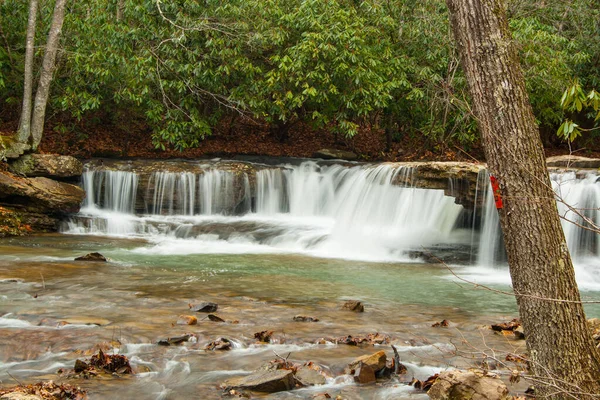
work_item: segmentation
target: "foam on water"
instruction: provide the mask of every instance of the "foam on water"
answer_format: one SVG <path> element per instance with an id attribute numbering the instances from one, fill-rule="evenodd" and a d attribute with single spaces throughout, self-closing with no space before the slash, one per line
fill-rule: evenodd
<path id="1" fill-rule="evenodd" d="M 137 190 L 139 178 L 134 172 L 101 169 L 87 172 L 83 175 L 85 192 L 90 193 L 77 219 L 69 222 L 66 232 L 76 234 L 100 234 L 123 237 L 138 237 L 148 239 L 154 247 L 135 250 L 147 254 L 260 253 L 299 253 L 320 257 L 382 262 L 407 260 L 409 251 L 440 243 L 456 243 L 455 226 L 462 208 L 440 190 L 427 190 L 411 187 L 412 169 L 389 164 L 347 167 L 338 165 L 321 166 L 313 162 L 305 162 L 298 166 L 258 169 L 252 176 L 209 168 L 200 173 L 156 171 L 151 175 L 146 193 Z M 145 214 L 139 214 L 139 204 L 144 204 Z"/>

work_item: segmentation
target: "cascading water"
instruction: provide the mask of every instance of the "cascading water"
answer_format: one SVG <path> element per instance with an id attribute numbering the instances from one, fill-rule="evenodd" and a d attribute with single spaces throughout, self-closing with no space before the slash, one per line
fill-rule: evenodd
<path id="1" fill-rule="evenodd" d="M 83 177 L 88 200 L 80 215 L 68 224 L 67 233 L 124 234 L 141 237 L 157 242 L 156 251 L 168 251 L 195 252 L 285 252 L 303 253 L 317 256 L 382 261 L 408 259 L 408 253 L 439 245 L 469 245 L 456 235 L 455 225 L 463 209 L 441 191 L 410 187 L 412 169 L 390 164 L 348 167 L 339 165 L 321 166 L 314 162 L 305 162 L 298 166 L 263 167 L 247 172 L 223 170 L 209 165 L 197 173 L 160 171 L 149 174 L 145 191 L 138 190 L 137 182 L 145 179 L 135 173 L 101 169 L 86 172 Z M 102 203 L 96 200 L 102 193 L 108 197 Z M 112 183 L 120 185 L 112 189 Z"/>
<path id="2" fill-rule="evenodd" d="M 597 266 L 600 259 L 600 251 L 599 234 L 592 228 L 600 226 L 600 186 L 598 174 L 591 172 L 585 173 L 582 177 L 574 172 L 552 172 L 550 176 L 552 185 L 557 197 L 557 205 L 566 239 L 575 267 L 577 278 L 581 287 L 596 290 L 600 287 L 600 271 Z M 481 191 L 482 217 L 482 226 L 479 240 L 477 264 L 484 267 L 500 267 L 504 269 L 506 262 L 506 257 L 499 222 L 498 213 L 495 207 L 490 186 L 486 183 L 489 178 L 486 171 L 481 171 L 479 178 L 486 190 Z"/>

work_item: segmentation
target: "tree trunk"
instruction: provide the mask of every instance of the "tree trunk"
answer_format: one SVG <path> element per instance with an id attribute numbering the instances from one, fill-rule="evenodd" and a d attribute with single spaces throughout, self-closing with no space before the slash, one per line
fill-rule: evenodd
<path id="1" fill-rule="evenodd" d="M 31 132 L 31 124 L 33 80 L 34 49 L 38 0 L 30 0 L 29 9 L 29 14 L 27 30 L 26 47 L 24 74 L 24 88 L 22 108 L 18 131 L 17 140 L 22 143 L 27 143 Z"/>
<path id="2" fill-rule="evenodd" d="M 45 51 L 35 99 L 31 126 L 32 146 L 34 150 L 38 147 L 42 137 L 44 125 L 45 112 L 50 90 L 50 86 L 56 66 L 56 55 L 58 50 L 61 30 L 64 21 L 66 0 L 56 0 L 52 20 Z"/>
<path id="3" fill-rule="evenodd" d="M 450 11 L 452 27 L 473 101 L 474 112 L 478 121 L 490 173 L 498 179 L 504 205 L 499 210 L 501 223 L 513 285 L 525 333 L 534 376 L 537 398 L 562 399 L 572 398 L 583 399 L 600 398 L 600 355 L 595 347 L 587 323 L 575 279 L 574 270 L 558 215 L 555 199 L 548 176 L 543 149 L 538 130 L 525 88 L 524 78 L 508 26 L 504 0 L 446 0 Z"/>

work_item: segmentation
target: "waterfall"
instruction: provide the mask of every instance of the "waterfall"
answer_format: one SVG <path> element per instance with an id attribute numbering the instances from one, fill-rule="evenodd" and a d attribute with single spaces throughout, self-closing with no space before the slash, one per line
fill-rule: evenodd
<path id="1" fill-rule="evenodd" d="M 569 172 L 564 174 L 552 173 L 551 178 L 553 188 L 557 195 L 559 213 L 562 217 L 562 225 L 572 257 L 578 259 L 590 257 L 600 257 L 600 246 L 598 242 L 598 233 L 585 229 L 600 225 L 600 185 L 598 181 L 599 177 L 594 173 L 588 173 L 579 180 L 574 172 Z"/>
<path id="2" fill-rule="evenodd" d="M 349 166 L 335 165 L 322 165 L 309 161 L 296 166 L 289 165 L 274 167 L 262 166 L 239 170 L 208 164 L 196 169 L 171 171 L 167 169 L 151 172 L 120 171 L 102 168 L 85 172 L 82 182 L 89 196 L 80 214 L 69 223 L 66 232 L 82 233 L 132 235 L 159 242 L 174 239 L 187 241 L 190 251 L 221 247 L 228 251 L 291 252 L 320 256 L 384 261 L 406 259 L 415 252 L 423 252 L 432 246 L 468 246 L 463 239 L 456 239 L 457 222 L 462 213 L 462 207 L 454 203 L 454 197 L 444 196 L 444 191 L 420 189 L 412 186 L 414 169 L 390 164 Z"/>
<path id="3" fill-rule="evenodd" d="M 573 172 L 565 172 L 563 173 L 550 173 L 550 179 L 557 198 L 557 205 L 563 229 L 572 258 L 575 262 L 592 257 L 600 257 L 600 245 L 597 232 L 585 228 L 591 228 L 591 223 L 600 227 L 600 187 L 599 178 L 596 173 L 589 172 L 582 177 Z M 479 174 L 481 179 L 486 181 L 487 189 L 482 191 L 483 216 L 479 244 L 477 263 L 483 266 L 503 265 L 506 259 L 497 211 L 494 204 L 487 172 L 483 171 Z"/>

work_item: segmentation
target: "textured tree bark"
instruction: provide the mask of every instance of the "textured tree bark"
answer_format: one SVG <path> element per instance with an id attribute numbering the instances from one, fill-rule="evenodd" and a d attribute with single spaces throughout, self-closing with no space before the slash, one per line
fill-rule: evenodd
<path id="1" fill-rule="evenodd" d="M 32 147 L 35 151 L 41 140 L 44 126 L 45 112 L 50 90 L 50 86 L 56 66 L 56 56 L 59 46 L 60 35 L 64 19 L 65 13 L 66 0 L 56 0 L 52 21 L 48 37 L 39 80 L 34 103 L 32 120 L 31 125 Z"/>
<path id="2" fill-rule="evenodd" d="M 26 49 L 24 71 L 24 90 L 22 108 L 18 131 L 17 140 L 22 143 L 27 143 L 30 136 L 31 130 L 32 97 L 33 85 L 34 44 L 35 40 L 36 23 L 38 4 L 38 0 L 30 0 L 26 42 Z"/>
<path id="3" fill-rule="evenodd" d="M 504 204 L 499 213 L 515 293 L 525 333 L 534 377 L 542 379 L 536 383 L 536 397 L 555 399 L 585 399 L 600 398 L 600 355 L 594 344 L 588 327 L 576 282 L 572 263 L 560 222 L 553 193 L 547 172 L 545 158 L 539 133 L 525 87 L 523 75 L 509 29 L 503 0 L 446 0 L 450 12 L 452 26 L 473 101 L 474 112 L 480 128 L 489 170 L 499 181 Z"/>

